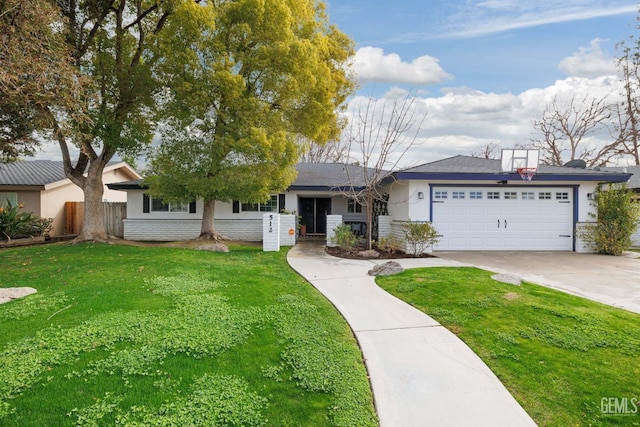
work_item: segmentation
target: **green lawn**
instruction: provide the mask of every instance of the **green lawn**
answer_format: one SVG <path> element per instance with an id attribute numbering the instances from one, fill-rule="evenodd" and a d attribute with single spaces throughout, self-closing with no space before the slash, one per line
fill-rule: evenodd
<path id="1" fill-rule="evenodd" d="M 0 287 L 32 286 L 39 293 L 0 306 L 0 426 L 125 425 L 129 426 L 248 425 L 301 426 L 369 426 L 377 424 L 365 367 L 352 333 L 337 311 L 313 288 L 288 268 L 284 253 L 264 253 L 256 247 L 232 247 L 228 254 L 182 249 L 94 244 L 62 244 L 0 250 Z"/>
<path id="2" fill-rule="evenodd" d="M 640 315 L 614 308 L 532 284 L 525 283 L 519 286 L 496 282 L 490 277 L 493 273 L 473 268 L 430 268 L 404 271 L 401 275 L 377 278 L 381 287 L 428 314 L 459 336 L 483 359 L 537 423 L 543 426 L 640 425 L 640 319 Z M 622 413 L 626 402 L 626 413 Z"/>

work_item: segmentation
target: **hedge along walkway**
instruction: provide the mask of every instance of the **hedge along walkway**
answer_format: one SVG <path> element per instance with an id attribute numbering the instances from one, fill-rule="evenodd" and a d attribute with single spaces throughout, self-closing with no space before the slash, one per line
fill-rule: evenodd
<path id="1" fill-rule="evenodd" d="M 335 305 L 351 326 L 361 346 L 370 375 L 381 427 L 430 425 L 519 426 L 535 426 L 532 420 L 483 362 L 457 337 L 428 316 L 380 289 L 366 271 L 385 261 L 351 260 L 331 257 L 325 254 L 323 248 L 309 243 L 300 243 L 288 253 L 288 262 L 295 270 L 309 281 Z M 459 266 L 459 263 L 436 258 L 395 260 L 405 267 Z"/>

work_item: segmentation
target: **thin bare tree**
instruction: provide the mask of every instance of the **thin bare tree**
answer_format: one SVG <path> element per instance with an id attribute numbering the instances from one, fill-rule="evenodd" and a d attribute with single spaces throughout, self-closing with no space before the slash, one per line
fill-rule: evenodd
<path id="1" fill-rule="evenodd" d="M 500 155 L 500 144 L 497 142 L 492 142 L 485 144 L 477 149 L 473 153 L 472 151 L 471 157 L 481 158 L 488 159 L 498 159 Z"/>
<path id="2" fill-rule="evenodd" d="M 636 165 L 640 165 L 640 55 L 640 39 L 635 40 L 631 39 L 634 45 L 633 48 L 623 42 L 619 43 L 617 47 L 621 53 L 617 60 L 622 86 L 622 101 L 612 106 L 614 124 L 613 122 L 614 137 L 623 155 L 631 157 Z"/>
<path id="3" fill-rule="evenodd" d="M 325 144 L 318 144 L 313 141 L 307 140 L 305 139 L 298 142 L 301 149 L 300 162 L 303 163 L 341 163 L 346 161 L 348 157 L 348 148 L 344 141 L 340 140 L 335 141 L 331 141 Z"/>
<path id="4" fill-rule="evenodd" d="M 384 99 L 378 100 L 371 98 L 357 106 L 345 130 L 344 137 L 349 155 L 349 163 L 358 164 L 362 170 L 362 176 L 351 176 L 348 171 L 349 186 L 342 191 L 346 197 L 352 198 L 366 209 L 367 220 L 367 248 L 372 249 L 372 225 L 374 205 L 378 202 L 385 203 L 386 199 L 382 191 L 381 183 L 398 165 L 405 155 L 415 144 L 427 114 L 418 111 L 417 99 L 410 93 L 403 98 L 397 98 L 390 102 Z"/>
<path id="5" fill-rule="evenodd" d="M 606 97 L 598 99 L 587 96 L 580 99 L 574 95 L 568 102 L 562 103 L 556 96 L 545 109 L 541 118 L 533 120 L 533 126 L 535 130 L 532 136 L 532 146 L 540 149 L 542 162 L 551 165 L 563 165 L 566 161 L 580 159 L 584 160 L 588 166 L 602 166 L 614 158 L 620 156 L 619 144 L 615 141 L 601 146 L 591 143 L 587 139 L 595 134 L 608 132 L 608 127 L 612 114 Z"/>

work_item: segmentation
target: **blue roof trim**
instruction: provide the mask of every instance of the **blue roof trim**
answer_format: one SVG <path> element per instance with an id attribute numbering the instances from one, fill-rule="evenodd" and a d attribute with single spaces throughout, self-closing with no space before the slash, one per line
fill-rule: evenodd
<path id="1" fill-rule="evenodd" d="M 458 180 L 481 181 L 494 180 L 499 181 L 506 180 L 510 181 L 522 179 L 517 173 L 502 173 L 496 174 L 486 173 L 425 173 L 398 172 L 394 174 L 396 180 L 429 180 L 433 181 L 440 180 L 445 181 Z M 607 182 L 627 182 L 631 175 L 629 174 L 608 174 L 604 175 L 596 174 L 537 174 L 532 181 L 584 181 Z"/>

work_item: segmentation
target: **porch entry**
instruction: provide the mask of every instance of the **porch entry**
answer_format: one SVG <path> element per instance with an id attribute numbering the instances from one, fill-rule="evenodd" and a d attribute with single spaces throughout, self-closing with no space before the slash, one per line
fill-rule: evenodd
<path id="1" fill-rule="evenodd" d="M 326 234 L 327 229 L 327 215 L 331 215 L 331 198 L 310 198 L 300 197 L 298 201 L 299 205 L 298 213 L 300 211 L 301 221 L 301 225 L 306 226 L 306 235 L 322 235 Z"/>

